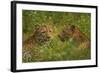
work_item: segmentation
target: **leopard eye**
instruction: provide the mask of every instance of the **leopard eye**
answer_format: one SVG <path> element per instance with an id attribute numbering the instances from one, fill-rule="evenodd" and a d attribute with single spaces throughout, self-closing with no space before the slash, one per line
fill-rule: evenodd
<path id="1" fill-rule="evenodd" d="M 51 32 L 51 30 L 48 31 Z"/>
<path id="2" fill-rule="evenodd" d="M 64 32 L 65 32 L 65 30 L 61 31 Z"/>
<path id="3" fill-rule="evenodd" d="M 41 33 L 45 33 L 45 31 L 41 31 Z"/>

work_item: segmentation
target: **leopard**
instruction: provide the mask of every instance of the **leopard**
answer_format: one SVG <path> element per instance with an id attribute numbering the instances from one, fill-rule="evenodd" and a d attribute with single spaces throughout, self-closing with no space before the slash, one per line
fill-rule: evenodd
<path id="1" fill-rule="evenodd" d="M 43 45 L 49 42 L 53 37 L 54 32 L 53 27 L 52 25 L 42 25 L 38 27 L 37 27 L 30 37 L 24 41 L 23 42 L 23 52 L 22 50 L 23 56 L 23 60 L 27 61 L 31 61 L 32 56 L 32 52 L 30 52 L 34 49 L 35 51 L 34 47 L 35 48 L 39 46 Z M 36 51 L 36 53 L 37 53 L 37 52 Z"/>
<path id="2" fill-rule="evenodd" d="M 69 24 L 65 26 L 64 27 L 63 29 L 58 36 L 62 42 L 67 41 L 71 42 L 72 41 L 76 41 L 74 42 L 78 44 L 77 49 L 81 49 L 90 48 L 90 39 L 84 34 L 86 33 L 84 33 L 80 30 L 78 26 Z"/>

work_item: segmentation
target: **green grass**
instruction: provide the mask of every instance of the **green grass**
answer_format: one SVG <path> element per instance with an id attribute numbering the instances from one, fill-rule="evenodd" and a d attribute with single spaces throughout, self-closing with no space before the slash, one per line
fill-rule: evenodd
<path id="1" fill-rule="evenodd" d="M 48 24 L 52 25 L 56 27 L 57 31 L 56 33 L 57 33 L 61 32 L 64 26 L 65 25 L 72 24 L 78 26 L 83 33 L 85 33 L 85 35 L 89 38 L 90 38 L 91 26 L 91 15 L 88 13 L 80 13 L 64 12 L 57 12 L 43 11 L 39 11 L 27 10 L 23 10 L 22 17 L 23 15 L 22 19 L 23 23 L 22 21 L 23 27 L 23 40 L 26 40 L 35 29 L 36 28 L 39 26 L 46 24 Z M 56 36 L 46 44 L 32 49 L 32 59 L 28 60 L 30 61 L 23 60 L 23 62 L 35 62 L 50 61 L 54 61 L 71 60 L 81 60 L 90 59 L 91 57 L 90 49 L 89 48 L 80 50 L 77 50 L 77 47 L 75 46 L 75 42 L 70 42 L 66 41 L 64 42 L 60 41 L 60 39 Z"/>

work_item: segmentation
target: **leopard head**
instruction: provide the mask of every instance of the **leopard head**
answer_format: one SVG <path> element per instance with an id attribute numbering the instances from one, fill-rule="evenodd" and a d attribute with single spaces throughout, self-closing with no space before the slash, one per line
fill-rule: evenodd
<path id="1" fill-rule="evenodd" d="M 44 26 L 39 26 L 36 30 L 34 34 L 35 40 L 36 42 L 40 44 L 47 43 L 49 40 L 50 42 L 50 38 L 51 40 L 53 36 L 53 27 L 50 25 L 42 25 Z"/>

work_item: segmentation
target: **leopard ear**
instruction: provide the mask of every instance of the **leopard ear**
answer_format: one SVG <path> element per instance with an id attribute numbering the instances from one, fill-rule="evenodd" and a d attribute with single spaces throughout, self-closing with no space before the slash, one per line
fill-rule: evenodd
<path id="1" fill-rule="evenodd" d="M 73 33 L 74 33 L 75 29 L 75 25 L 71 25 L 70 28 Z"/>
<path id="2" fill-rule="evenodd" d="M 33 30 L 33 35 L 35 35 L 38 31 L 40 27 L 41 26 L 36 26 Z"/>

